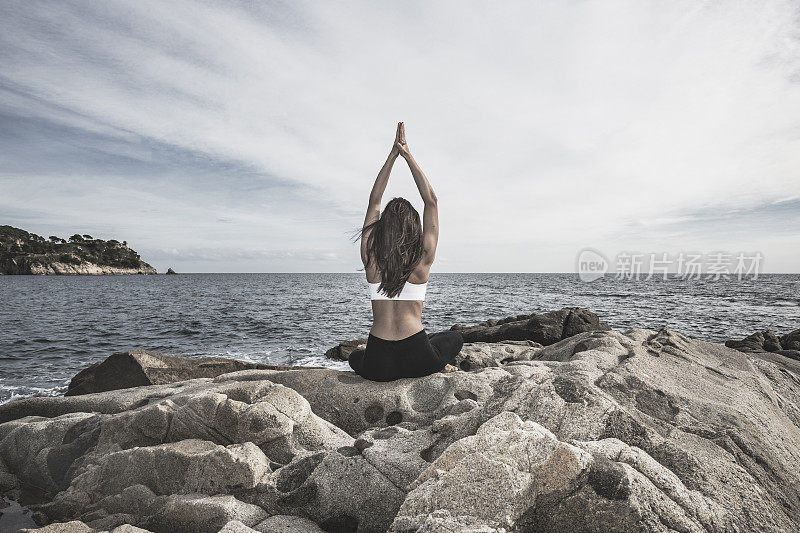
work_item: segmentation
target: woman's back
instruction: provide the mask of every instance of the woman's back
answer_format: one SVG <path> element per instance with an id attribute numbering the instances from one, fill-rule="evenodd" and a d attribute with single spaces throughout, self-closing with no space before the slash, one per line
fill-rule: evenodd
<path id="1" fill-rule="evenodd" d="M 423 329 L 422 320 L 423 300 L 388 300 L 372 299 L 373 323 L 370 333 L 379 338 L 387 340 L 397 340 L 406 338 Z M 428 283 L 430 265 L 419 265 L 408 278 L 407 283 L 419 284 Z M 374 262 L 370 262 L 372 267 L 366 269 L 367 281 L 371 283 L 380 282 L 380 274 L 374 266 Z"/>

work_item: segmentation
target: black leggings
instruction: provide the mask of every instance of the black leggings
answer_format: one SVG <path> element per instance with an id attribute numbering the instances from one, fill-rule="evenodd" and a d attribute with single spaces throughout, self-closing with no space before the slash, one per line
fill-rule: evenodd
<path id="1" fill-rule="evenodd" d="M 462 348 L 464 338 L 458 331 L 449 331 L 437 333 L 429 338 L 425 329 L 404 339 L 394 341 L 382 339 L 369 334 L 366 350 L 354 350 L 349 357 L 349 364 L 357 374 L 374 381 L 390 381 L 402 378 L 426 376 L 442 370 L 446 364 L 451 363 Z"/>

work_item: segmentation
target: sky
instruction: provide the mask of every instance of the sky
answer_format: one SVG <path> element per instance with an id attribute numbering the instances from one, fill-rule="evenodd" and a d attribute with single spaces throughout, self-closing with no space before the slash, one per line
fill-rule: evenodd
<path id="1" fill-rule="evenodd" d="M 361 226 L 371 186 L 393 143 L 396 122 L 405 121 L 409 148 L 427 175 L 439 199 L 440 238 L 434 272 L 572 272 L 579 252 L 588 246 L 610 256 L 627 251 L 677 254 L 681 251 L 762 253 L 766 272 L 800 272 L 800 5 L 795 1 L 595 1 L 481 2 L 460 1 L 348 2 L 59 1 L 4 0 L 0 10 L 0 221 L 44 236 L 82 234 L 125 240 L 159 271 L 198 272 L 355 272 L 361 267 L 358 248 L 349 238 Z M 422 205 L 405 161 L 397 160 L 384 199 L 407 197 L 421 212 Z"/>

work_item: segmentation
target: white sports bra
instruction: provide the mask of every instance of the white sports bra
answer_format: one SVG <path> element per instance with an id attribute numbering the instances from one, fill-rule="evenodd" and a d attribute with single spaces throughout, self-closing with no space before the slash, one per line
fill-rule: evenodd
<path id="1" fill-rule="evenodd" d="M 408 282 L 405 283 L 400 293 L 392 298 L 389 297 L 378 291 L 380 285 L 380 281 L 375 283 L 369 283 L 370 293 L 370 300 L 400 300 L 423 301 L 425 300 L 426 291 L 428 283 L 416 284 Z"/>

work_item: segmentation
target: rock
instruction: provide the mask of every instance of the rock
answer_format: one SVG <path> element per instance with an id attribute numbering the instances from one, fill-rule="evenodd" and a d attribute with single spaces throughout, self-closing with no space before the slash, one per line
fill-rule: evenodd
<path id="1" fill-rule="evenodd" d="M 133 526 L 129 524 L 123 524 L 123 525 L 116 527 L 109 532 L 111 533 L 152 533 L 147 530 Z"/>
<path id="2" fill-rule="evenodd" d="M 800 350 L 796 350 L 790 349 L 788 350 L 780 350 L 776 352 L 776 353 L 791 359 L 798 361 L 800 361 Z"/>
<path id="3" fill-rule="evenodd" d="M 166 274 L 169 275 L 175 275 L 176 273 L 171 267 L 167 269 Z"/>
<path id="4" fill-rule="evenodd" d="M 532 341 L 501 341 L 501 343 L 489 343 L 483 342 L 465 343 L 453 364 L 466 371 L 493 366 L 500 366 L 515 361 L 533 360 L 543 345 Z"/>
<path id="5" fill-rule="evenodd" d="M 778 336 L 774 332 L 767 330 L 755 332 L 741 340 L 727 340 L 724 345 L 746 353 L 757 354 L 762 358 L 771 359 L 765 356 L 764 352 L 774 353 L 795 360 L 800 361 L 800 329 L 799 329 L 782 336 Z"/>
<path id="6" fill-rule="evenodd" d="M 800 329 L 798 329 L 780 337 L 780 343 L 781 347 L 785 350 L 792 350 L 796 351 L 800 350 Z"/>
<path id="7" fill-rule="evenodd" d="M 111 414 L 133 409 L 147 404 L 153 400 L 158 400 L 170 395 L 205 388 L 211 380 L 210 378 L 201 378 L 171 384 L 145 387 L 138 387 L 77 396 L 59 397 L 35 397 L 25 398 L 17 401 L 0 404 L 0 424 L 26 416 L 38 416 L 50 418 L 67 413 L 93 412 Z"/>
<path id="8" fill-rule="evenodd" d="M 567 531 L 577 523 L 585 531 L 635 531 L 643 524 L 662 524 L 679 531 L 707 531 L 706 527 L 724 526 L 725 511 L 701 494 L 687 490 L 678 478 L 645 453 L 614 439 L 572 444 L 562 442 L 547 429 L 531 421 L 523 422 L 516 414 L 504 412 L 484 423 L 473 436 L 465 437 L 447 448 L 415 481 L 416 487 L 409 493 L 392 526 L 392 531 L 420 530 L 435 512 L 447 511 L 449 517 L 458 516 L 460 522 L 497 528 L 533 529 L 547 531 Z M 574 513 L 580 509 L 595 509 L 596 513 Z M 708 512 L 698 517 L 694 511 L 698 507 Z"/>
<path id="9" fill-rule="evenodd" d="M 72 521 L 64 523 L 54 523 L 40 528 L 32 529 L 25 529 L 19 530 L 19 533 L 95 533 L 96 530 L 79 521 Z"/>
<path id="10" fill-rule="evenodd" d="M 407 378 L 384 383 L 369 381 L 351 372 L 343 372 L 330 369 L 306 369 L 294 372 L 263 370 L 242 371 L 220 376 L 215 380 L 220 383 L 250 380 L 267 380 L 284 385 L 296 391 L 309 402 L 314 413 L 354 436 L 372 427 L 383 427 L 406 423 L 418 425 L 427 425 L 448 414 L 466 399 L 484 401 L 493 394 L 492 383 L 507 374 L 500 369 L 490 367 L 482 374 L 467 372 L 456 372 L 449 375 L 438 373 L 420 378 Z"/>
<path id="11" fill-rule="evenodd" d="M 287 514 L 303 516 L 317 522 L 324 531 L 387 531 L 406 495 L 405 491 L 395 485 L 382 471 L 359 454 L 355 447 L 344 447 L 336 451 L 320 453 L 297 460 L 274 473 L 275 483 L 257 497 L 256 503 L 271 514 Z"/>
<path id="12" fill-rule="evenodd" d="M 345 361 L 349 359 L 349 355 L 356 349 L 358 345 L 367 343 L 368 338 L 362 338 L 353 340 L 345 341 L 334 347 L 326 351 L 325 355 L 327 358 Z"/>
<path id="13" fill-rule="evenodd" d="M 127 487 L 141 485 L 145 486 L 157 495 L 196 493 L 210 494 L 229 493 L 235 489 L 253 489 L 271 473 L 268 457 L 252 442 L 223 446 L 206 440 L 187 439 L 174 442 L 151 446 L 129 448 L 98 457 L 96 461 L 86 466 L 85 471 L 73 479 L 69 490 L 90 493 L 95 500 L 119 494 Z"/>
<path id="14" fill-rule="evenodd" d="M 260 364 L 224 358 L 189 358 L 172 356 L 154 352 L 138 350 L 113 354 L 103 361 L 94 364 L 75 375 L 70 382 L 66 395 L 71 396 L 148 385 L 164 384 L 204 377 L 213 377 L 238 370 L 251 369 L 290 369 L 294 367 Z"/>
<path id="15" fill-rule="evenodd" d="M 468 516 L 461 516 L 453 517 L 448 510 L 440 509 L 430 513 L 414 526 L 416 533 L 460 532 L 458 533 L 507 533 L 506 528 L 496 528 L 481 524 L 474 517 Z"/>
<path id="16" fill-rule="evenodd" d="M 267 517 L 267 513 L 258 506 L 242 502 L 229 495 L 220 495 L 208 496 L 197 494 L 171 495 L 156 516 L 149 520 L 152 529 L 157 532 L 194 533 L 217 533 L 231 521 L 236 521 L 248 527 L 260 522 Z"/>
<path id="17" fill-rule="evenodd" d="M 27 491 L 29 500 L 45 502 L 36 508 L 51 520 L 79 518 L 89 522 L 115 514 L 139 516 L 134 525 L 158 531 L 164 528 L 166 516 L 175 523 L 175 509 L 163 516 L 162 509 L 171 495 L 193 493 L 210 495 L 223 494 L 252 497 L 268 483 L 272 470 L 308 454 L 352 445 L 353 441 L 346 433 L 314 415 L 307 401 L 293 390 L 270 382 L 257 381 L 215 383 L 206 380 L 201 387 L 173 388 L 174 395 L 115 414 L 80 413 L 66 413 L 54 418 L 24 417 L 0 425 L 0 461 Z M 117 391 L 119 395 L 136 394 L 137 388 Z M 108 393 L 81 396 L 85 402 Z M 182 501 L 172 502 L 180 509 L 190 504 Z M 225 515 L 226 519 L 214 532 L 236 516 Z"/>
<path id="18" fill-rule="evenodd" d="M 255 526 L 254 529 L 261 533 L 324 533 L 315 522 L 302 517 L 287 515 L 276 515 L 268 518 Z"/>
<path id="19" fill-rule="evenodd" d="M 796 330 L 782 336 L 777 336 L 774 332 L 767 330 L 755 332 L 741 340 L 727 340 L 724 345 L 742 352 L 752 354 L 768 361 L 776 360 L 780 361 L 780 358 L 771 357 L 768 355 L 773 353 L 796 361 L 800 361 L 800 330 Z"/>
<path id="20" fill-rule="evenodd" d="M 218 533 L 259 533 L 258 530 L 249 527 L 240 521 L 236 520 L 232 520 L 225 525 Z"/>
<path id="21" fill-rule="evenodd" d="M 731 348 L 744 352 L 759 352 L 763 351 L 772 352 L 779 352 L 782 348 L 780 340 L 772 331 L 767 330 L 754 333 L 739 341 L 731 340 L 726 341 L 725 345 Z"/>
<path id="22" fill-rule="evenodd" d="M 111 533 L 152 533 L 148 531 L 148 530 L 136 527 L 129 524 L 123 524 L 123 525 L 116 527 L 109 532 Z"/>
<path id="23" fill-rule="evenodd" d="M 577 307 L 548 312 L 541 314 L 519 315 L 497 320 L 492 320 L 473 326 L 454 326 L 450 329 L 460 331 L 466 343 L 475 342 L 498 342 L 506 340 L 529 340 L 546 346 L 577 334 L 588 331 L 604 331 L 612 329 L 606 324 L 602 323 L 597 315 L 585 309 Z"/>
<path id="24" fill-rule="evenodd" d="M 16 422 L 0 425 L 0 459 L 6 470 L 17 477 L 22 490 L 21 495 L 23 500 L 47 498 L 65 489 L 68 484 L 65 480 L 72 462 L 95 446 L 97 436 L 96 415 L 89 413 L 71 413 L 54 419 L 32 417 L 26 418 L 21 422 Z"/>
<path id="25" fill-rule="evenodd" d="M 771 331 L 764 331 L 764 341 L 763 346 L 765 351 L 770 352 L 775 352 L 779 351 L 783 349 L 781 345 L 780 339 Z"/>
<path id="26" fill-rule="evenodd" d="M 50 257 L 45 257 L 36 259 L 44 262 L 29 262 L 31 259 L 21 261 L 16 258 L 20 271 L 5 273 L 43 275 L 150 275 L 157 274 L 156 269 L 144 263 L 141 266 L 133 268 L 115 267 L 88 262 L 82 262 L 75 264 L 55 261 Z"/>
<path id="27" fill-rule="evenodd" d="M 608 531 L 759 532 L 800 531 L 800 363 L 774 351 L 745 352 L 692 339 L 673 331 L 633 329 L 624 333 L 606 330 L 584 331 L 543 347 L 530 343 L 472 343 L 463 356 L 475 369 L 383 383 L 369 382 L 351 372 L 309 368 L 290 370 L 250 369 L 180 382 L 60 398 L 31 398 L 0 405 L 0 491 L 19 495 L 39 523 L 79 521 L 91 530 L 112 530 L 125 524 L 157 533 L 189 531 L 379 531 Z M 485 325 L 493 329 L 527 319 Z"/>

